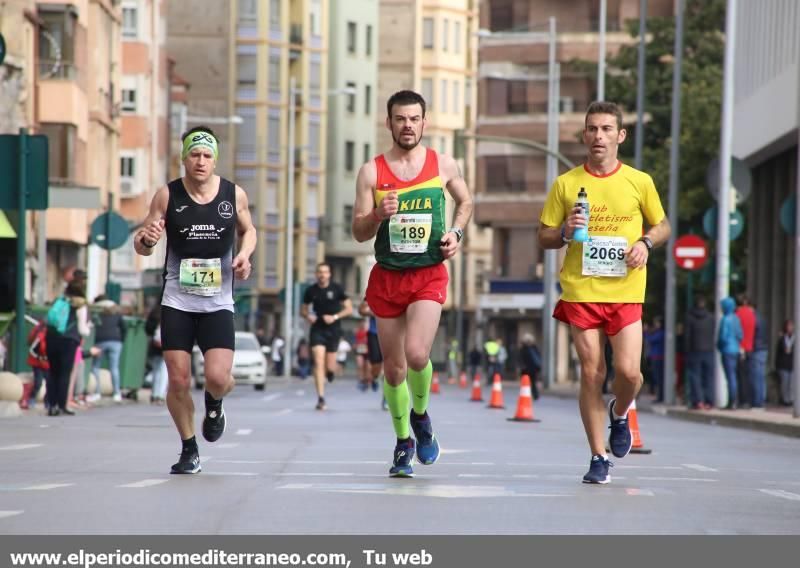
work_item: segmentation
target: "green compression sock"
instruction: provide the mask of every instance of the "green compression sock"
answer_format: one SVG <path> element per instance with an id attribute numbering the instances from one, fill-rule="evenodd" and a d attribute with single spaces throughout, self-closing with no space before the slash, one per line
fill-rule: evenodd
<path id="1" fill-rule="evenodd" d="M 408 372 L 408 383 L 413 396 L 412 400 L 414 411 L 417 415 L 421 415 L 425 413 L 429 403 L 431 381 L 432 379 L 432 362 L 429 360 L 426 366 L 421 371 L 415 371 L 409 367 Z"/>
<path id="2" fill-rule="evenodd" d="M 409 393 L 406 381 L 396 387 L 389 384 L 384 377 L 383 389 L 397 438 L 401 440 L 409 438 L 410 434 L 409 409 Z"/>

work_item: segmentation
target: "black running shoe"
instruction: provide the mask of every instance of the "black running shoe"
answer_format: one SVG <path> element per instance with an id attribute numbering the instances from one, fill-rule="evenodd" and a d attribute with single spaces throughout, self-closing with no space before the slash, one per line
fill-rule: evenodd
<path id="1" fill-rule="evenodd" d="M 224 410 L 221 403 L 218 409 L 207 409 L 205 415 L 202 425 L 202 432 L 204 439 L 210 442 L 215 442 L 222 436 L 225 431 L 226 425 L 226 419 Z"/>
<path id="2" fill-rule="evenodd" d="M 612 462 L 600 455 L 593 455 L 590 462 L 590 468 L 583 478 L 583 483 L 592 484 L 606 484 L 610 482 L 609 468 L 614 466 Z"/>
<path id="3" fill-rule="evenodd" d="M 389 473 L 390 477 L 414 477 L 412 463 L 415 453 L 415 443 L 413 439 L 409 439 L 406 442 L 397 444 L 394 450 L 393 465 L 390 469 Z"/>
<path id="4" fill-rule="evenodd" d="M 418 415 L 412 409 L 410 413 L 410 424 L 416 439 L 416 446 L 417 458 L 420 463 L 424 465 L 429 465 L 434 463 L 439 457 L 440 449 L 438 441 L 433 432 L 431 421 L 428 414 Z"/>
<path id="5" fill-rule="evenodd" d="M 632 447 L 632 436 L 627 418 L 615 418 L 613 411 L 615 407 L 616 399 L 612 399 L 608 406 L 608 412 L 610 420 L 609 447 L 613 455 L 618 458 L 623 458 L 628 455 Z"/>
<path id="6" fill-rule="evenodd" d="M 172 465 L 170 473 L 173 474 L 193 474 L 201 472 L 201 467 L 199 457 L 197 450 L 183 450 L 177 463 Z"/>

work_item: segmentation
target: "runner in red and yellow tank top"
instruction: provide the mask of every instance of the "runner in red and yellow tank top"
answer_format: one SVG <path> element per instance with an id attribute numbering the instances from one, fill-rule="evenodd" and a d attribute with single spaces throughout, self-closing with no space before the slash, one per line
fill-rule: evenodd
<path id="1" fill-rule="evenodd" d="M 384 391 L 397 439 L 390 476 L 408 477 L 413 475 L 412 460 L 416 452 L 419 463 L 432 464 L 439 456 L 439 447 L 427 410 L 432 373 L 432 367 L 429 356 L 446 296 L 448 277 L 443 261 L 456 253 L 472 211 L 472 198 L 453 158 L 419 145 L 425 126 L 425 100 L 414 91 L 400 91 L 388 99 L 386 126 L 395 142 L 389 151 L 362 166 L 358 176 L 352 230 L 359 243 L 375 238 L 375 254 L 377 262 L 370 275 L 365 299 L 378 320 L 378 335 L 384 359 Z M 445 218 L 445 190 L 455 201 L 455 213 L 451 226 L 447 229 Z M 409 402 L 413 402 L 413 410 L 409 413 Z M 417 443 L 410 435 L 412 428 Z"/>
<path id="2" fill-rule="evenodd" d="M 641 386 L 642 315 L 646 278 L 646 265 L 651 249 L 664 243 L 669 237 L 671 230 L 650 175 L 618 162 L 618 147 L 626 138 L 620 110 L 615 103 L 595 102 L 587 110 L 583 136 L 588 152 L 586 163 L 558 177 L 549 193 L 541 215 L 538 236 L 542 248 L 557 249 L 568 246 L 560 278 L 563 294 L 552 316 L 569 324 L 581 365 L 580 410 L 592 454 L 589 471 L 583 478 L 584 483 L 608 483 L 610 462 L 605 452 L 604 434 L 607 414 L 612 422 L 608 445 L 616 457 L 624 457 L 630 450 L 632 442 L 626 415 Z M 614 355 L 615 379 L 613 383 L 615 397 L 606 411 L 602 396 L 602 387 L 605 377 L 604 349 L 606 341 L 610 341 Z M 571 240 L 576 229 L 588 225 L 582 208 L 575 205 L 580 188 L 585 188 L 590 203 L 588 226 L 589 240 L 582 243 Z M 643 234 L 645 222 L 650 228 Z"/>

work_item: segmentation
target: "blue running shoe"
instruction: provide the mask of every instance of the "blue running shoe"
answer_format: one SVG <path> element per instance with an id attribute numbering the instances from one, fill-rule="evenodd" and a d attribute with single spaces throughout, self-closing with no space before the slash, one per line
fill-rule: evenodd
<path id="1" fill-rule="evenodd" d="M 393 464 L 389 472 L 390 477 L 414 477 L 413 469 L 411 464 L 415 454 L 415 443 L 413 439 L 409 439 L 406 442 L 397 444 L 394 451 Z"/>
<path id="2" fill-rule="evenodd" d="M 630 452 L 632 445 L 632 437 L 627 417 L 618 419 L 614 417 L 613 410 L 615 405 L 616 399 L 612 399 L 609 404 L 608 411 L 610 421 L 609 448 L 613 455 L 618 458 L 624 458 Z"/>
<path id="3" fill-rule="evenodd" d="M 439 457 L 440 449 L 438 441 L 434 435 L 430 418 L 427 412 L 423 415 L 417 415 L 412 409 L 410 412 L 410 422 L 417 444 L 417 458 L 419 462 L 424 465 L 429 465 L 435 463 Z"/>
<path id="4" fill-rule="evenodd" d="M 600 455 L 593 455 L 590 462 L 590 469 L 583 477 L 583 483 L 592 484 L 606 484 L 610 482 L 609 468 L 613 467 L 613 463 L 609 460 Z"/>

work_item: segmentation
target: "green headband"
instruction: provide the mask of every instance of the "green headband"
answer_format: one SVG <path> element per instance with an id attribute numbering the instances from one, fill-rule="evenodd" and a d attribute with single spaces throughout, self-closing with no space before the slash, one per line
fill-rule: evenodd
<path id="1" fill-rule="evenodd" d="M 210 149 L 215 160 L 218 158 L 218 143 L 215 137 L 210 133 L 202 131 L 196 131 L 186 136 L 183 140 L 183 145 L 181 159 L 185 159 L 193 149 L 201 147 Z"/>

